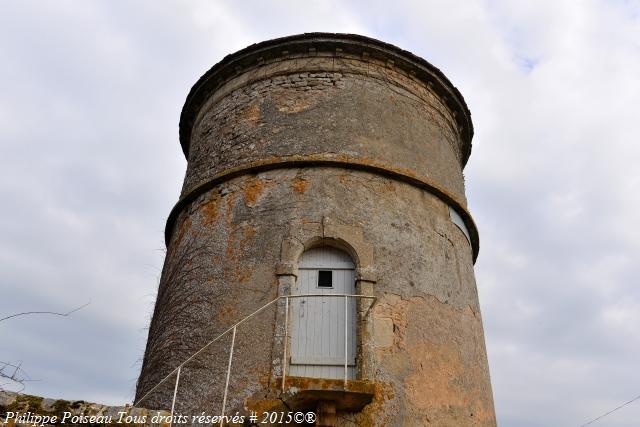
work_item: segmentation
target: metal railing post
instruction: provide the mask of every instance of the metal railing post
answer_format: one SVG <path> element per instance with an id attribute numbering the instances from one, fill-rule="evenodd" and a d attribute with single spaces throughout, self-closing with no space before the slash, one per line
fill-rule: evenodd
<path id="1" fill-rule="evenodd" d="M 289 298 L 287 295 L 285 298 L 285 326 L 284 324 L 285 331 L 283 347 L 282 380 L 282 394 L 285 390 L 285 385 L 287 365 L 287 361 L 288 327 L 288 318 L 289 302 Z"/>
<path id="2" fill-rule="evenodd" d="M 230 349 L 229 358 L 226 377 L 225 388 L 224 392 L 222 410 L 221 415 L 220 426 L 222 426 L 224 419 L 224 415 L 226 407 L 227 396 L 230 376 L 230 372 L 232 363 L 234 348 L 235 343 L 236 331 L 237 326 L 234 326 L 233 329 L 232 340 Z"/>
<path id="3" fill-rule="evenodd" d="M 348 327 L 349 324 L 348 319 L 348 297 L 346 294 L 344 298 L 345 304 L 345 319 L 344 323 L 345 337 L 344 341 L 345 345 L 345 350 L 344 371 L 344 383 L 345 389 L 347 384 L 348 370 Z"/>
<path id="4" fill-rule="evenodd" d="M 288 333 L 289 307 L 290 299 L 320 297 L 324 298 L 329 297 L 344 298 L 345 304 L 345 333 L 344 346 L 345 350 L 344 371 L 344 386 L 346 387 L 348 380 L 349 339 L 348 330 L 349 325 L 348 318 L 349 313 L 348 306 L 349 298 L 360 298 L 374 300 L 365 313 L 365 317 L 368 317 L 377 302 L 377 297 L 370 295 L 348 294 L 306 294 L 302 295 L 292 295 L 280 296 L 269 302 L 245 317 L 218 335 L 198 350 L 191 355 L 143 395 L 133 406 L 137 406 L 142 402 L 175 374 L 176 374 L 176 383 L 171 408 L 171 417 L 173 418 L 177 397 L 177 393 L 181 372 L 181 368 L 227 334 L 229 332 L 233 333 L 229 357 L 223 402 L 223 416 L 226 409 L 226 403 L 232 363 L 235 345 L 235 340 L 237 327 L 246 322 L 268 307 L 284 298 L 285 300 L 285 330 L 283 354 L 283 359 L 282 392 L 286 387 L 286 377 L 288 364 L 288 356 L 289 352 L 288 345 L 289 337 Z"/>
<path id="5" fill-rule="evenodd" d="M 176 380 L 172 402 L 169 427 L 171 427 L 173 422 L 173 417 L 175 406 L 179 381 L 180 380 L 181 368 L 181 364 L 178 368 L 177 373 Z"/>

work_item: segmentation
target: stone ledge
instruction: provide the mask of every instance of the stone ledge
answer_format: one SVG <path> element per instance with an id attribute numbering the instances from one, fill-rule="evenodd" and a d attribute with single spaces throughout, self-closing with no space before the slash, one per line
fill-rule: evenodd
<path id="1" fill-rule="evenodd" d="M 327 401 L 335 402 L 337 410 L 342 411 L 356 412 L 360 411 L 373 400 L 375 393 L 375 386 L 373 382 L 364 380 L 348 380 L 345 385 L 344 380 L 300 377 L 286 377 L 285 390 L 281 398 L 284 403 L 292 410 L 296 411 L 315 410 L 318 402 Z M 279 383 L 277 380 L 275 384 L 281 384 L 281 378 Z"/>

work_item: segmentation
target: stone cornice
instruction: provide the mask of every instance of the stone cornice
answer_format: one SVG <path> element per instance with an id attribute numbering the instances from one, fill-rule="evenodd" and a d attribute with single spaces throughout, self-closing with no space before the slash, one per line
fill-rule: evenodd
<path id="1" fill-rule="evenodd" d="M 258 173 L 271 170 L 293 168 L 326 167 L 333 167 L 354 170 L 364 171 L 410 184 L 434 195 L 453 208 L 461 217 L 470 234 L 473 259 L 474 263 L 479 253 L 479 234 L 475 222 L 463 203 L 435 183 L 424 177 L 417 176 L 410 171 L 399 169 L 395 169 L 389 166 L 371 162 L 363 162 L 358 159 L 343 157 L 321 156 L 291 156 L 267 159 L 257 162 L 250 162 L 237 167 L 228 169 L 203 182 L 182 196 L 170 213 L 165 228 L 165 244 L 169 245 L 178 216 L 185 208 L 199 197 L 217 186 L 236 177 Z"/>
<path id="2" fill-rule="evenodd" d="M 308 33 L 270 40 L 253 45 L 229 55 L 206 72 L 195 84 L 188 95 L 180 117 L 180 140 L 184 154 L 188 158 L 192 128 L 200 109 L 216 90 L 230 80 L 249 70 L 254 69 L 262 65 L 295 58 L 312 57 L 336 57 L 355 58 L 398 70 L 425 84 L 442 100 L 452 112 L 462 139 L 462 168 L 466 164 L 471 152 L 473 126 L 469 110 L 461 94 L 441 71 L 425 60 L 409 52 L 387 43 L 367 37 L 353 34 Z"/>

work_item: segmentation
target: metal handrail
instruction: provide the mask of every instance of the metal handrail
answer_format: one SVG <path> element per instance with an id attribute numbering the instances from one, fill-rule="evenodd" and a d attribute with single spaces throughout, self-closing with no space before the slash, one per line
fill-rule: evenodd
<path id="1" fill-rule="evenodd" d="M 344 374 L 344 383 L 346 387 L 348 379 L 347 377 L 348 353 L 348 323 L 346 320 L 348 317 L 348 298 L 352 298 L 373 299 L 374 301 L 368 308 L 365 316 L 366 318 L 377 301 L 377 297 L 373 296 L 356 294 L 302 294 L 300 295 L 282 295 L 269 302 L 245 317 L 221 333 L 198 350 L 181 363 L 179 365 L 132 405 L 136 406 L 143 401 L 162 384 L 174 374 L 176 374 L 176 383 L 174 389 L 170 417 L 171 415 L 170 427 L 172 423 L 181 369 L 189 362 L 206 349 L 212 344 L 220 339 L 228 333 L 232 331 L 233 335 L 228 362 L 222 410 L 222 416 L 226 407 L 227 395 L 234 349 L 236 332 L 238 326 L 239 326 L 265 309 L 281 299 L 285 299 L 285 337 L 283 345 L 283 361 L 282 390 L 284 393 L 287 364 L 288 324 L 289 299 L 293 298 L 322 297 L 340 297 L 345 299 L 345 351 Z"/>
<path id="2" fill-rule="evenodd" d="M 262 311 L 269 306 L 280 299 L 282 297 L 278 297 L 247 316 L 235 324 L 224 331 L 206 344 L 184 361 L 180 364 L 157 384 L 144 395 L 138 401 L 134 403 L 134 407 L 135 406 L 145 399 L 150 394 L 154 391 L 165 381 L 169 378 L 187 363 L 207 348 L 212 344 L 217 341 L 229 332 L 233 330 L 238 326 L 243 323 L 250 318 Z"/>

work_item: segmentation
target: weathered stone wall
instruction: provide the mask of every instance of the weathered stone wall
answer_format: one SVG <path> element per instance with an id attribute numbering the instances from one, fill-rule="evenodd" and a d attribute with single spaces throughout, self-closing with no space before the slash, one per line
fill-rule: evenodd
<path id="1" fill-rule="evenodd" d="M 168 249 L 137 392 L 139 398 L 192 353 L 240 319 L 279 296 L 288 294 L 296 275 L 296 258 L 304 248 L 318 243 L 339 245 L 351 253 L 357 266 L 358 292 L 379 298 L 369 317 L 360 323 L 359 377 L 375 382 L 378 392 L 373 402 L 360 413 L 341 414 L 342 423 L 360 425 L 495 426 L 491 389 L 473 266 L 477 250 L 477 233 L 465 206 L 462 170 L 470 149 L 470 119 L 460 95 L 436 69 L 409 54 L 376 41 L 353 36 L 305 35 L 255 46 L 226 59 L 203 77 L 188 98 L 181 122 L 181 141 L 189 162 L 181 199 L 169 218 L 167 229 Z M 227 411 L 273 406 L 282 373 L 282 306 L 276 303 L 237 331 Z M 181 374 L 177 406 L 180 412 L 220 411 L 231 335 L 226 335 L 187 365 Z M 173 377 L 148 398 L 144 406 L 168 408 L 173 392 Z M 472 236 L 471 244 L 449 218 L 450 206 L 462 215 Z"/>
<path id="2" fill-rule="evenodd" d="M 159 427 L 166 427 L 170 424 L 168 420 L 169 413 L 128 406 L 112 406 L 82 401 L 70 401 L 59 399 L 43 398 L 43 397 L 5 391 L 0 391 L 0 425 L 23 427 L 61 425 L 63 419 L 65 425 L 101 426 L 140 427 L 150 426 Z M 44 416 L 51 420 L 55 415 L 56 423 L 33 422 L 36 416 Z M 86 417 L 79 422 L 72 421 L 78 416 Z M 32 422 L 20 423 L 15 422 L 19 417 L 23 420 Z M 7 420 L 8 413 L 15 413 L 11 417 Z"/>
<path id="3" fill-rule="evenodd" d="M 196 122 L 190 147 L 188 169 L 183 189 L 183 195 L 223 170 L 254 162 L 285 159 L 289 156 L 310 156 L 341 159 L 406 171 L 433 180 L 461 201 L 465 200 L 460 164 L 462 156 L 459 137 L 449 111 L 429 90 L 392 69 L 381 68 L 378 75 L 357 74 L 369 71 L 361 61 L 344 59 L 337 63 L 332 61 L 325 67 L 340 71 L 312 71 L 322 68 L 317 60 L 289 60 L 272 66 L 274 74 L 264 67 L 245 74 L 262 78 L 249 85 L 233 90 L 239 77 L 222 87 L 217 95 L 226 95 L 205 105 Z"/>

